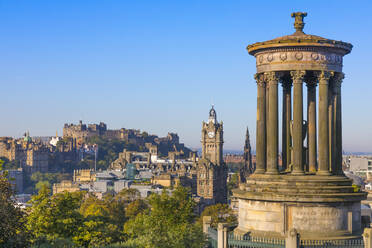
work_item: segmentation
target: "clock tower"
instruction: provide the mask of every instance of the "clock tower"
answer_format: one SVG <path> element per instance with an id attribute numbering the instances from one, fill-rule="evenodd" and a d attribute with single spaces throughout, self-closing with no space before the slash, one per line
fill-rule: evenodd
<path id="1" fill-rule="evenodd" d="M 198 196 L 203 198 L 203 203 L 206 205 L 212 205 L 218 203 L 227 203 L 227 167 L 223 160 L 223 123 L 217 121 L 217 115 L 213 105 L 209 112 L 208 122 L 202 122 L 202 129 L 201 141 L 202 145 L 202 156 L 197 165 L 197 192 Z"/>
<path id="2" fill-rule="evenodd" d="M 202 158 L 207 158 L 212 164 L 219 165 L 223 164 L 223 125 L 222 121 L 218 124 L 216 112 L 213 105 L 209 112 L 208 122 L 203 122 L 202 127 L 202 141 L 201 139 L 202 147 Z"/>

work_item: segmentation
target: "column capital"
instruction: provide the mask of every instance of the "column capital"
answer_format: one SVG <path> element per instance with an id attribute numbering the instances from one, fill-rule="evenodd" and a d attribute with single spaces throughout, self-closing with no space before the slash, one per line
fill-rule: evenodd
<path id="1" fill-rule="evenodd" d="M 319 84 L 326 83 L 324 84 L 328 84 L 329 79 L 334 75 L 334 72 L 332 71 L 321 71 L 316 74 L 318 78 L 319 82 Z"/>
<path id="2" fill-rule="evenodd" d="M 281 76 L 279 72 L 271 71 L 269 72 L 265 72 L 264 75 L 265 81 L 269 82 L 271 84 L 278 84 L 280 77 Z"/>
<path id="3" fill-rule="evenodd" d="M 256 73 L 254 76 L 254 78 L 256 81 L 258 85 L 258 86 L 263 87 L 265 87 L 265 79 L 263 73 Z"/>
<path id="4" fill-rule="evenodd" d="M 293 82 L 294 83 L 298 83 L 300 80 L 302 84 L 302 80 L 303 81 L 306 74 L 306 71 L 302 70 L 298 70 L 294 71 L 290 71 L 290 74 L 292 78 Z"/>
<path id="5" fill-rule="evenodd" d="M 343 80 L 345 76 L 344 73 L 340 72 L 336 72 L 338 73 L 334 73 L 334 77 L 333 75 L 332 80 L 336 87 L 340 87 Z"/>

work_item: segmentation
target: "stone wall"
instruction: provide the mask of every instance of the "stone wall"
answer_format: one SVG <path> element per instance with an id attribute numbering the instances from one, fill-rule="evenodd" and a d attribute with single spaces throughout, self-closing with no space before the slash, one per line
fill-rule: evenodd
<path id="1" fill-rule="evenodd" d="M 236 231 L 242 233 L 250 232 L 258 234 L 270 233 L 275 235 L 282 236 L 290 230 L 294 228 L 300 233 L 303 238 L 326 237 L 337 237 L 361 233 L 361 210 L 359 202 L 339 203 L 332 204 L 312 203 L 300 203 L 259 201 L 253 200 L 239 199 L 239 225 Z"/>

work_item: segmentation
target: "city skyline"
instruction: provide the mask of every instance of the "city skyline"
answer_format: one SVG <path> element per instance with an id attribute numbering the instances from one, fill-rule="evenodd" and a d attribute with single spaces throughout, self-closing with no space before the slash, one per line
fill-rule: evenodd
<path id="1" fill-rule="evenodd" d="M 225 150 L 243 150 L 246 126 L 251 132 L 252 147 L 255 148 L 256 116 L 256 84 L 253 78 L 255 61 L 247 53 L 245 46 L 251 43 L 293 33 L 293 19 L 289 16 L 293 10 L 308 11 L 304 32 L 330 38 L 338 38 L 355 45 L 352 51 L 344 60 L 346 78 L 343 84 L 343 145 L 346 152 L 372 152 L 370 141 L 372 131 L 368 125 L 372 120 L 368 106 L 372 87 L 368 82 L 368 60 L 372 54 L 368 47 L 372 37 L 364 28 L 372 24 L 367 12 L 371 4 L 364 0 L 351 12 L 344 8 L 346 1 L 339 1 L 337 6 L 327 3 L 309 5 L 302 3 L 274 2 L 269 6 L 257 3 L 251 4 L 239 2 L 214 5 L 210 2 L 175 3 L 161 2 L 126 3 L 115 1 L 108 3 L 93 1 L 89 3 L 55 3 L 43 4 L 43 0 L 23 4 L 7 1 L 0 4 L 0 26 L 3 38 L 0 42 L 0 51 L 3 55 L 0 71 L 3 91 L 2 111 L 3 120 L 0 125 L 0 136 L 21 136 L 27 129 L 32 136 L 55 135 L 56 130 L 62 135 L 63 123 L 77 123 L 80 119 L 87 123 L 105 122 L 111 130 L 123 127 L 139 129 L 162 136 L 169 132 L 177 132 L 185 145 L 195 148 L 201 147 L 200 140 L 201 121 L 206 121 L 211 104 L 215 105 L 218 121 L 224 121 Z"/>

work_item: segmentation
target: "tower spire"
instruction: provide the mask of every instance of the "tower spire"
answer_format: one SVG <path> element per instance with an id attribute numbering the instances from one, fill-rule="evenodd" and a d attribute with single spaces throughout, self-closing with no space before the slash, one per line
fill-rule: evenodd
<path id="1" fill-rule="evenodd" d="M 249 175 L 253 173 L 255 169 L 252 163 L 251 148 L 250 141 L 249 128 L 247 127 L 246 131 L 246 135 L 244 149 L 244 156 L 243 154 L 244 161 L 244 165 L 240 170 L 240 182 L 243 183 L 244 183 Z"/>
<path id="2" fill-rule="evenodd" d="M 209 112 L 209 117 L 208 122 L 214 122 L 212 123 L 217 124 L 217 119 L 216 112 L 214 108 L 214 107 L 213 103 L 212 106 Z"/>

